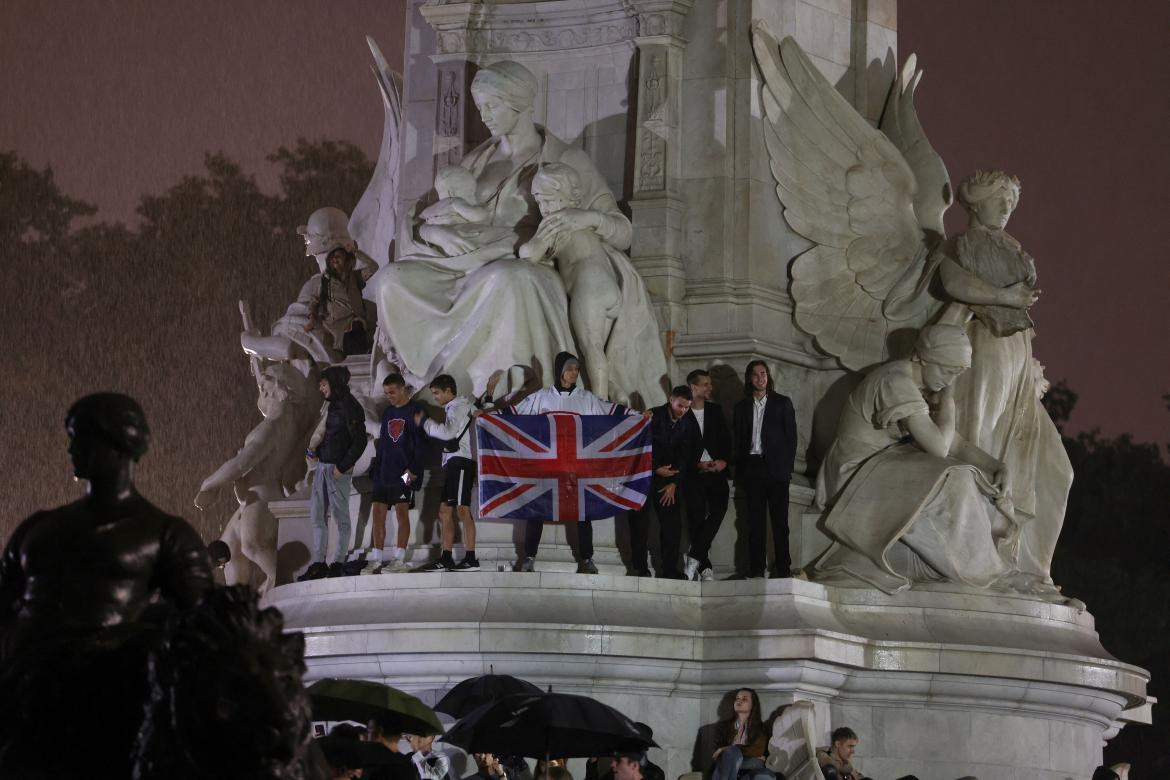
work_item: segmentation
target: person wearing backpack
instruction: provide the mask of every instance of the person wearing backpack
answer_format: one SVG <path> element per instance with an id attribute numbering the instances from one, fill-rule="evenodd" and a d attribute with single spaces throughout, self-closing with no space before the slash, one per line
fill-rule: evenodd
<path id="1" fill-rule="evenodd" d="M 441 532 L 441 555 L 437 560 L 420 567 L 415 571 L 435 573 L 447 571 L 461 572 L 480 571 L 480 565 L 475 554 L 476 531 L 470 505 L 476 476 L 476 465 L 472 456 L 470 428 L 475 407 L 471 399 L 457 395 L 457 387 L 453 376 L 442 374 L 431 380 L 430 389 L 434 402 L 444 408 L 445 417 L 442 423 L 426 418 L 422 411 L 416 413 L 416 422 L 420 423 L 428 436 L 443 441 L 442 461 L 444 473 L 444 486 L 439 512 Z M 465 557 L 457 564 L 453 558 L 456 514 L 462 526 Z"/>

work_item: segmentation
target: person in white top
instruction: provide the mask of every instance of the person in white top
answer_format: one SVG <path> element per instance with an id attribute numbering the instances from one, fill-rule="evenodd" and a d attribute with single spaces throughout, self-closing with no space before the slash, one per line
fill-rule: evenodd
<path id="1" fill-rule="evenodd" d="M 442 374 L 432 380 L 430 387 L 433 400 L 444 408 L 445 417 L 442 423 L 424 417 L 426 413 L 419 411 L 415 420 L 422 425 L 427 435 L 443 441 L 442 463 L 444 471 L 444 486 L 439 511 L 441 534 L 441 554 L 439 559 L 421 567 L 415 571 L 431 573 L 447 571 L 464 572 L 481 570 L 475 554 L 476 538 L 475 522 L 470 507 L 473 487 L 476 480 L 476 465 L 472 455 L 470 428 L 476 406 L 469 398 L 458 396 L 456 383 L 452 375 Z M 452 554 L 454 542 L 456 513 L 462 526 L 465 557 L 456 564 Z"/>
<path id="2" fill-rule="evenodd" d="M 522 415 L 562 411 L 591 415 L 635 415 L 639 413 L 622 405 L 606 401 L 577 384 L 581 371 L 579 359 L 569 352 L 561 352 L 555 357 L 554 374 L 557 378 L 553 386 L 537 390 L 514 405 L 498 411 Z M 534 572 L 535 559 L 543 531 L 544 520 L 527 520 L 523 554 L 514 566 L 514 572 Z M 578 523 L 577 573 L 596 574 L 598 570 L 593 562 L 592 525 L 588 520 Z"/>
<path id="3" fill-rule="evenodd" d="M 709 555 L 711 545 L 721 525 L 729 505 L 728 464 L 732 457 L 732 441 L 731 432 L 720 406 L 710 400 L 714 388 L 709 372 L 696 368 L 687 375 L 687 383 L 692 393 L 693 400 L 690 411 L 697 421 L 703 445 L 696 474 L 683 484 L 683 495 L 686 506 L 690 547 L 684 559 L 686 579 L 707 581 L 715 579 Z"/>
<path id="4" fill-rule="evenodd" d="M 771 575 L 778 578 L 791 576 L 792 562 L 789 549 L 788 505 L 789 485 L 794 466 L 797 446 L 797 432 L 793 405 L 790 398 L 775 391 L 767 364 L 760 359 L 749 362 L 745 371 L 744 398 L 735 405 L 733 416 L 737 478 L 741 483 L 746 494 L 749 566 L 746 576 L 750 578 L 765 576 L 767 557 L 766 543 L 767 521 L 771 521 L 774 551 Z"/>

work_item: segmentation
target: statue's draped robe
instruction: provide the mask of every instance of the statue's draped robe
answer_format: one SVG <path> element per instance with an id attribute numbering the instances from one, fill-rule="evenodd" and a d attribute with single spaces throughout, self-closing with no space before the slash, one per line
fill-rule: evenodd
<path id="1" fill-rule="evenodd" d="M 914 582 L 944 579 L 987 588 L 1010 569 L 998 552 L 991 531 L 996 510 L 990 499 L 995 490 L 976 467 L 926 453 L 904 435 L 898 422 L 929 411 L 927 405 L 913 379 L 910 361 L 894 360 L 875 368 L 850 395 L 843 411 L 836 438 L 821 467 L 817 484 L 817 504 L 831 507 L 824 525 L 835 541 L 815 564 L 814 576 L 818 581 L 852 583 L 861 580 L 890 594 L 905 589 Z"/>
<path id="2" fill-rule="evenodd" d="M 549 131 L 538 128 L 542 141 L 540 151 L 493 189 L 480 188 L 481 204 L 491 211 L 490 222 L 476 238 L 477 250 L 455 257 L 444 257 L 434 248 L 417 241 L 395 262 L 378 271 L 366 288 L 377 304 L 380 327 L 409 383 L 422 388 L 438 373 L 448 373 L 475 395 L 483 392 L 491 373 L 517 365 L 532 366 L 545 385 L 553 384 L 553 360 L 558 351 L 576 351 L 568 316 L 568 304 L 562 279 L 550 265 L 515 258 L 515 250 L 532 237 L 541 218 L 531 193 L 531 180 L 540 164 L 558 162 L 572 166 L 581 180 L 581 207 L 604 213 L 615 234 L 601 237 L 622 289 L 622 301 L 606 351 L 611 363 L 611 396 L 639 393 L 650 405 L 666 398 L 659 384 L 666 368 L 656 322 L 643 283 L 628 259 L 617 247 L 629 246 L 630 226 L 599 172 L 583 151 L 569 147 Z M 479 179 L 500 142 L 493 138 L 468 154 L 461 163 Z M 467 238 L 475 229 L 460 225 L 460 234 Z"/>
<path id="3" fill-rule="evenodd" d="M 1022 525 L 1018 569 L 1050 582 L 1049 569 L 1063 520 L 1073 472 L 1060 435 L 1038 398 L 1032 350 L 1033 324 L 1025 310 L 999 306 L 962 306 L 970 312 L 966 326 L 973 350 L 972 366 L 955 381 L 956 430 L 964 439 L 1006 464 L 1013 502 Z M 1008 233 L 977 227 L 967 231 L 943 247 L 963 267 L 987 283 L 1003 288 L 1021 281 L 1034 288 L 1037 279 L 1033 260 Z M 943 318 L 956 315 L 948 311 Z"/>

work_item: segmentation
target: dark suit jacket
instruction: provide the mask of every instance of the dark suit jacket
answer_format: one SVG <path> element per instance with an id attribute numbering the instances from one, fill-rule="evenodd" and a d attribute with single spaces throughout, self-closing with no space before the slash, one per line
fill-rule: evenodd
<path id="1" fill-rule="evenodd" d="M 769 476 L 776 480 L 789 481 L 794 467 L 797 440 L 794 408 L 790 398 L 773 391 L 768 393 L 764 413 L 761 435 L 762 450 Z M 736 403 L 734 414 L 735 453 L 738 469 L 747 460 L 751 447 L 753 415 L 753 398 L 747 397 Z"/>
<path id="2" fill-rule="evenodd" d="M 673 483 L 694 473 L 696 464 L 701 456 L 702 446 L 697 421 L 689 412 L 676 422 L 671 420 L 669 403 L 652 409 L 651 428 L 653 440 L 653 468 L 655 472 L 660 466 L 671 465 L 680 472 L 675 477 L 660 477 L 655 473 L 655 479 L 667 483 Z"/>
<path id="3" fill-rule="evenodd" d="M 708 401 L 704 406 L 704 422 L 701 435 L 702 448 L 698 451 L 701 458 L 703 448 L 707 451 L 711 458 L 715 460 L 722 460 L 730 464 L 733 460 L 731 431 L 724 416 L 720 406 Z M 724 476 L 730 476 L 730 468 L 723 470 Z M 688 414 L 694 418 L 693 409 Z M 698 422 L 696 417 L 695 424 L 697 429 Z"/>

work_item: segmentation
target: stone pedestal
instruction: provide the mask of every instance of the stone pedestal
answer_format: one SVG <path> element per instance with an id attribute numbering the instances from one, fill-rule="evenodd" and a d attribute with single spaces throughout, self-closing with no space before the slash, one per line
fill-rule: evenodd
<path id="1" fill-rule="evenodd" d="M 742 685 L 757 689 L 767 714 L 798 698 L 815 703 L 818 738 L 824 744 L 832 727 L 848 724 L 862 736 L 858 760 L 864 773 L 886 778 L 908 773 L 937 778 L 1088 778 L 1100 758 L 1103 738 L 1117 728 L 1127 708 L 1145 703 L 1146 673 L 1113 658 L 1100 646 L 1090 614 L 1031 600 L 978 594 L 953 586 L 889 596 L 871 591 L 830 588 L 796 579 L 698 583 L 551 572 L 484 574 L 403 574 L 331 579 L 277 587 L 265 601 L 283 611 L 288 628 L 305 632 L 309 680 L 333 675 L 384 681 L 433 702 L 458 681 L 494 669 L 559 691 L 592 695 L 651 725 L 662 750 L 650 752 L 669 777 L 709 764 L 711 726 L 729 705 L 728 692 Z"/>

